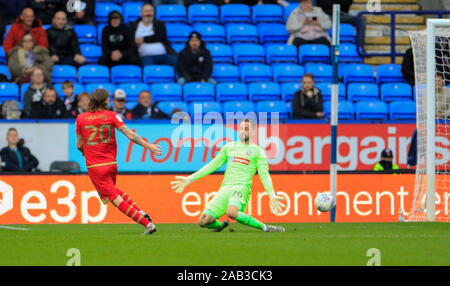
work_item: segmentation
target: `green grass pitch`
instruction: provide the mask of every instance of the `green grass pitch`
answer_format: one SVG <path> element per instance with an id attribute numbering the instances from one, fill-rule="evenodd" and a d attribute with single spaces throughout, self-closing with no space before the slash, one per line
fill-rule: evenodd
<path id="1" fill-rule="evenodd" d="M 335 265 L 347 265 L 364 266 L 373 256 L 367 256 L 367 251 L 372 248 L 379 249 L 381 265 L 450 265 L 450 223 L 364 223 L 282 224 L 286 229 L 286 233 L 264 233 L 248 227 L 233 223 L 221 233 L 213 233 L 194 224 L 158 224 L 158 230 L 155 234 L 144 236 L 142 227 L 134 224 L 49 225 L 11 225 L 7 227 L 25 228 L 29 230 L 4 229 L 0 225 L 0 265 L 65 265 L 71 259 L 67 255 L 67 249 L 76 248 L 80 250 L 81 265 L 139 265 L 200 266 L 209 265 L 220 266 Z"/>

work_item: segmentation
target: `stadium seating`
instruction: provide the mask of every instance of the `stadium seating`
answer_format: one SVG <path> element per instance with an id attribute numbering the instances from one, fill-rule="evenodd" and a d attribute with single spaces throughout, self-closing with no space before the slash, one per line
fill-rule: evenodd
<path id="1" fill-rule="evenodd" d="M 277 83 L 290 82 L 297 82 L 301 81 L 301 79 L 304 73 L 304 70 L 302 66 L 294 64 L 274 64 L 273 67 L 273 75 L 274 81 L 279 82 Z"/>
<path id="2" fill-rule="evenodd" d="M 332 93 L 332 83 L 330 82 L 328 83 L 324 82 L 320 82 L 316 84 L 316 87 L 320 89 L 322 93 L 323 99 L 325 101 L 331 101 Z M 338 83 L 338 97 L 340 101 L 345 101 L 346 99 L 346 86 L 342 83 Z"/>
<path id="3" fill-rule="evenodd" d="M 356 38 L 355 40 L 356 35 L 355 26 L 354 28 L 351 24 L 341 23 L 339 27 L 339 34 L 340 42 L 345 43 L 345 42 L 349 42 L 353 43 L 356 42 Z M 331 27 L 328 31 L 330 38 L 332 37 L 332 30 Z"/>
<path id="4" fill-rule="evenodd" d="M 154 102 L 159 101 L 182 101 L 182 88 L 179 84 L 173 83 L 155 83 L 157 84 L 152 84 L 150 89 L 152 94 L 152 98 Z"/>
<path id="5" fill-rule="evenodd" d="M 52 82 L 55 83 L 59 83 L 63 82 L 67 80 L 74 82 L 78 81 L 77 80 L 77 71 L 75 67 L 74 66 L 66 65 L 54 65 L 52 73 Z"/>
<path id="6" fill-rule="evenodd" d="M 7 65 L 0 65 L 0 74 L 4 74 L 10 81 L 11 79 L 11 75 L 9 69 Z"/>
<path id="7" fill-rule="evenodd" d="M 185 43 L 172 43 L 171 45 L 174 50 L 178 53 L 183 49 L 186 47 Z"/>
<path id="8" fill-rule="evenodd" d="M 84 44 L 80 45 L 81 54 L 86 58 L 86 62 L 92 64 L 93 64 L 97 63 L 102 54 L 102 48 L 99 46 L 91 44 Z"/>
<path id="9" fill-rule="evenodd" d="M 331 82 L 332 80 L 332 66 L 327 64 L 318 63 L 316 64 L 305 64 L 305 73 L 312 73 L 314 76 L 316 82 Z"/>
<path id="10" fill-rule="evenodd" d="M 300 90 L 301 86 L 300 82 L 285 82 L 287 83 L 283 83 L 280 85 L 281 89 L 281 96 L 283 101 L 292 101 L 293 99 L 294 94 L 299 90 Z"/>
<path id="11" fill-rule="evenodd" d="M 98 23 L 97 26 L 97 38 L 98 38 L 97 40 L 99 45 L 101 46 L 102 42 L 102 34 L 103 28 L 108 24 L 102 23 Z"/>
<path id="12" fill-rule="evenodd" d="M 168 5 L 162 4 L 164 5 L 159 5 L 156 9 L 156 18 L 161 21 L 168 22 L 173 22 L 186 23 L 186 17 L 187 13 L 185 7 L 181 5 Z"/>
<path id="13" fill-rule="evenodd" d="M 397 101 L 405 101 L 412 100 L 412 89 L 410 85 L 406 83 L 384 83 L 386 84 L 382 84 L 380 88 L 382 100 L 386 102 Z"/>
<path id="14" fill-rule="evenodd" d="M 250 83 L 248 86 L 249 100 L 254 102 L 258 101 L 269 100 L 280 100 L 280 89 L 278 84 L 271 82 L 258 82 L 256 83 Z"/>
<path id="15" fill-rule="evenodd" d="M 7 62 L 6 55 L 4 51 L 3 46 L 0 46 L 0 64 L 6 64 Z"/>
<path id="16" fill-rule="evenodd" d="M 209 43 L 211 44 L 207 44 L 207 48 L 208 48 L 211 54 L 214 63 L 228 63 L 232 64 L 233 62 L 233 55 L 231 46 L 230 46 L 226 44 L 215 44 Z"/>
<path id="17" fill-rule="evenodd" d="M 346 84 L 350 82 L 363 82 L 374 83 L 375 81 L 374 74 L 374 70 L 372 66 L 363 64 L 346 64 L 344 70 L 344 83 Z"/>
<path id="18" fill-rule="evenodd" d="M 247 99 L 247 88 L 245 84 L 238 82 L 228 82 L 226 83 L 221 83 L 217 84 L 216 89 L 216 93 L 217 101 L 221 102 L 226 101 L 246 101 Z"/>
<path id="19" fill-rule="evenodd" d="M 208 43 L 208 42 L 215 43 L 225 43 L 226 41 L 225 35 L 225 31 L 224 27 L 218 24 L 212 23 L 198 23 L 194 25 L 193 30 L 197 31 L 198 32 L 202 35 L 202 40 Z"/>
<path id="20" fill-rule="evenodd" d="M 356 103 L 356 119 L 363 120 L 386 120 L 387 118 L 387 108 L 386 103 L 385 103 L 381 101 L 362 101 Z"/>
<path id="21" fill-rule="evenodd" d="M 283 14 L 283 9 L 280 5 L 272 4 L 267 4 L 263 5 L 258 5 L 252 6 L 252 22 L 255 24 L 270 22 L 280 23 L 284 23 Z"/>
<path id="22" fill-rule="evenodd" d="M 340 45 L 339 50 L 339 61 L 344 63 L 345 62 L 351 63 L 352 62 L 358 63 L 362 63 L 363 61 L 362 57 L 359 56 L 357 52 L 356 45 L 351 43 L 344 43 Z"/>
<path id="23" fill-rule="evenodd" d="M 161 111 L 167 114 L 170 114 L 175 108 L 179 108 L 180 109 L 184 112 L 188 113 L 189 112 L 189 108 L 187 103 L 180 101 L 162 101 L 157 104 Z"/>
<path id="24" fill-rule="evenodd" d="M 222 118 L 222 107 L 220 103 L 213 101 L 207 101 L 203 102 L 193 102 L 189 104 L 189 112 L 192 118 L 193 117 L 204 116 L 203 120 L 220 118 L 221 120 Z"/>
<path id="25" fill-rule="evenodd" d="M 379 92 L 378 85 L 371 83 L 352 83 L 348 85 L 348 97 L 349 101 L 355 102 L 356 101 L 375 101 L 379 100 Z"/>
<path id="26" fill-rule="evenodd" d="M 319 62 L 330 63 L 330 49 L 328 46 L 319 44 L 304 44 L 306 45 L 301 45 L 299 48 L 299 63 L 302 64 L 306 62 Z"/>
<path id="27" fill-rule="evenodd" d="M 65 94 L 63 93 L 62 84 L 60 83 L 56 84 L 55 83 L 53 87 L 54 87 L 58 95 L 63 99 L 65 98 Z M 77 95 L 85 91 L 83 85 L 82 85 L 78 83 L 74 83 L 74 94 L 78 94 Z M 23 97 L 22 100 L 23 102 Z"/>
<path id="28" fill-rule="evenodd" d="M 272 81 L 272 72 L 270 67 L 266 65 L 262 64 L 241 64 L 240 69 L 241 81 L 245 83 L 253 82 Z"/>
<path id="29" fill-rule="evenodd" d="M 26 91 L 30 85 L 30 83 L 25 83 L 21 85 L 20 86 L 20 97 L 19 99 L 20 103 L 23 103 L 24 95 Z"/>
<path id="30" fill-rule="evenodd" d="M 253 102 L 249 101 L 228 101 L 223 103 L 223 112 L 227 119 L 231 119 L 227 116 L 227 113 L 243 113 L 243 116 L 236 116 L 236 118 L 244 118 L 246 114 L 251 115 L 247 113 L 252 113 L 256 112 L 256 108 Z"/>
<path id="31" fill-rule="evenodd" d="M 288 101 L 290 102 L 286 102 L 286 105 L 288 112 L 289 119 L 290 118 L 292 119 L 293 117 L 292 102 L 293 101 Z"/>
<path id="32" fill-rule="evenodd" d="M 170 42 L 179 43 L 186 43 L 188 40 L 188 36 L 193 30 L 191 26 L 180 23 L 167 23 L 166 26 L 167 34 L 167 38 Z"/>
<path id="33" fill-rule="evenodd" d="M 378 84 L 382 84 L 388 82 L 405 82 L 405 80 L 401 71 L 401 65 L 393 64 L 382 64 L 384 65 L 379 65 L 376 70 L 376 81 Z"/>
<path id="34" fill-rule="evenodd" d="M 354 106 L 352 102 L 348 101 L 339 101 L 338 108 L 338 118 L 340 119 L 349 120 L 353 120 L 354 118 Z M 326 118 L 330 118 L 331 116 L 331 101 L 324 101 L 324 117 Z"/>
<path id="35" fill-rule="evenodd" d="M 272 43 L 286 43 L 289 37 L 289 34 L 283 24 L 271 23 L 263 23 L 258 25 L 257 24 L 258 37 L 259 41 L 261 44 Z"/>
<path id="36" fill-rule="evenodd" d="M 194 4 L 189 6 L 188 11 L 188 21 L 191 25 L 192 24 L 199 22 L 208 22 L 219 23 L 219 10 L 217 6 L 216 5 L 208 4 Z"/>
<path id="37" fill-rule="evenodd" d="M 224 5 L 220 6 L 220 20 L 222 24 L 233 23 L 250 23 L 251 21 L 251 12 L 249 6 L 242 4 L 227 4 L 229 5 Z"/>
<path id="38" fill-rule="evenodd" d="M 240 24 L 230 24 L 226 26 L 226 30 L 227 42 L 232 44 L 233 43 L 242 42 L 257 43 L 258 41 L 258 35 L 256 26 L 248 24 L 242 23 L 238 23 Z"/>
<path id="39" fill-rule="evenodd" d="M 148 85 L 144 83 L 122 83 L 117 86 L 117 88 L 122 89 L 125 91 L 127 101 L 130 102 L 137 102 L 139 95 L 140 91 L 149 91 L 150 89 Z"/>
<path id="40" fill-rule="evenodd" d="M 123 83 L 128 82 L 141 82 L 142 80 L 142 69 L 140 66 L 130 65 L 118 65 L 111 68 L 111 82 L 115 84 Z"/>
<path id="41" fill-rule="evenodd" d="M 291 63 L 297 63 L 298 58 L 297 55 L 297 50 L 295 46 L 283 44 L 268 44 L 270 45 L 266 45 L 265 52 L 266 58 L 266 62 L 267 64 L 276 63 L 286 62 Z"/>
<path id="42" fill-rule="evenodd" d="M 229 64 L 217 64 L 213 65 L 213 71 L 212 76 L 218 83 L 223 82 L 239 82 L 239 70 L 237 66 Z"/>
<path id="43" fill-rule="evenodd" d="M 233 44 L 232 48 L 233 52 L 234 64 L 239 65 L 237 64 L 253 62 L 256 63 L 265 63 L 265 54 L 263 46 L 257 44 L 247 43 L 239 43 L 237 44 Z"/>
<path id="44" fill-rule="evenodd" d="M 19 86 L 14 83 L 6 83 L 2 82 L 1 84 L 0 82 L 0 102 L 2 102 L 8 100 L 19 100 Z"/>
<path id="45" fill-rule="evenodd" d="M 144 67 L 143 74 L 143 79 L 145 83 L 151 83 L 170 82 L 174 82 L 174 77 L 175 71 L 173 67 L 168 65 L 151 65 Z"/>
<path id="46" fill-rule="evenodd" d="M 261 101 L 256 103 L 256 110 L 258 113 L 260 117 L 265 118 L 264 113 L 266 113 L 267 117 L 268 120 L 274 119 L 275 116 L 278 116 L 279 119 L 284 120 L 289 118 L 289 112 L 287 108 L 286 103 L 282 101 Z M 265 112 L 262 114 L 260 113 Z"/>
<path id="47" fill-rule="evenodd" d="M 186 83 L 183 88 L 184 97 L 184 101 L 188 102 L 195 101 L 211 101 L 215 100 L 215 92 L 214 85 L 213 85 L 209 83 L 195 82 L 190 82 L 192 83 Z"/>
<path id="48" fill-rule="evenodd" d="M 286 23 L 288 19 L 288 18 L 291 13 L 295 8 L 299 7 L 298 3 L 292 3 L 288 5 L 289 6 L 284 7 L 284 22 Z"/>
<path id="49" fill-rule="evenodd" d="M 140 18 L 142 2 L 125 2 L 122 4 L 123 10 L 123 14 L 124 22 L 127 24 Z M 161 5 L 157 7 L 156 15 L 158 15 L 158 9 Z"/>
<path id="50" fill-rule="evenodd" d="M 96 27 L 89 25 L 76 25 L 74 26 L 75 34 L 76 32 L 78 38 L 78 42 L 81 44 L 97 44 L 97 31 Z"/>
<path id="51" fill-rule="evenodd" d="M 395 102 L 391 102 L 389 105 L 389 118 L 392 120 L 415 120 L 416 118 L 416 103 L 412 101 L 397 101 Z"/>
<path id="52" fill-rule="evenodd" d="M 98 23 L 107 23 L 108 21 L 108 14 L 113 11 L 116 10 L 120 12 L 123 16 L 123 10 L 121 6 L 120 5 L 109 2 L 103 3 L 105 2 L 97 2 L 96 5 L 95 11 L 96 21 Z"/>
<path id="53" fill-rule="evenodd" d="M 105 66 L 91 64 L 93 65 L 86 65 L 79 68 L 78 71 L 79 83 L 83 84 L 88 83 L 96 82 L 97 83 L 109 82 L 110 76 L 109 69 Z"/>
<path id="54" fill-rule="evenodd" d="M 104 89 L 108 91 L 110 95 L 110 97 L 112 97 L 116 88 L 117 88 L 115 84 L 109 83 L 91 83 L 84 85 L 84 90 L 90 94 L 96 89 Z"/>

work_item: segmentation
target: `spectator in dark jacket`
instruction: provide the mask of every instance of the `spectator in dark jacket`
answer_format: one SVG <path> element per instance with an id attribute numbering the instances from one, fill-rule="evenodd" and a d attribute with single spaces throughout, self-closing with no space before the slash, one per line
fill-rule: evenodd
<path id="1" fill-rule="evenodd" d="M 178 84 L 183 85 L 187 82 L 208 82 L 216 85 L 215 80 L 211 76 L 213 69 L 212 57 L 209 50 L 207 49 L 204 41 L 202 41 L 200 33 L 194 31 L 190 33 L 188 41 L 184 49 L 180 51 L 177 62 Z"/>
<path id="2" fill-rule="evenodd" d="M 323 99 L 322 95 L 321 90 L 315 87 L 315 83 L 314 76 L 310 73 L 305 73 L 302 79 L 302 86 L 299 91 L 294 94 L 292 105 L 294 118 L 307 118 L 316 119 L 324 117 L 323 106 Z"/>
<path id="3" fill-rule="evenodd" d="M 117 11 L 113 11 L 108 14 L 109 24 L 102 31 L 102 55 L 99 60 L 99 64 L 111 67 L 117 65 L 140 65 L 136 47 L 134 42 L 134 38 L 129 27 L 121 22 L 123 22 L 122 15 Z"/>
<path id="4" fill-rule="evenodd" d="M 126 106 L 126 94 L 124 90 L 120 89 L 116 89 L 113 95 L 112 106 L 109 110 L 116 112 L 122 119 L 123 120 L 129 120 L 133 118 L 131 110 L 129 110 Z"/>
<path id="5" fill-rule="evenodd" d="M 51 27 L 47 29 L 47 33 L 49 41 L 49 49 L 51 57 L 54 63 L 60 65 L 72 65 L 77 66 L 81 65 L 85 63 L 86 59 L 82 56 L 78 41 L 78 38 L 72 26 L 67 24 L 67 17 L 65 11 L 58 11 L 55 15 L 53 19 L 53 23 Z"/>
<path id="6" fill-rule="evenodd" d="M 7 133 L 7 137 L 8 147 L 3 148 L 0 152 L 1 159 L 2 163 L 3 171 L 12 172 L 30 172 L 38 166 L 39 162 L 36 157 L 32 155 L 29 149 L 23 146 L 23 140 L 19 140 L 18 131 L 14 128 L 9 128 Z"/>
<path id="7" fill-rule="evenodd" d="M 46 24 L 51 24 L 53 16 L 56 12 L 57 11 L 63 7 L 61 7 L 62 1 L 60 0 L 29 0 L 28 3 L 29 3 L 29 7 L 32 8 L 37 18 L 41 19 L 42 23 L 43 24 L 48 25 Z"/>
<path id="8" fill-rule="evenodd" d="M 70 117 L 70 113 L 66 109 L 66 107 L 54 88 L 47 88 L 45 91 L 41 101 L 33 103 L 32 108 L 31 114 L 30 118 L 37 119 L 61 119 Z"/>
<path id="9" fill-rule="evenodd" d="M 36 68 L 33 72 L 31 78 L 31 82 L 28 88 L 24 94 L 24 98 L 22 99 L 23 103 L 23 117 L 28 118 L 31 113 L 33 103 L 40 102 L 43 96 L 44 92 L 50 85 L 49 83 L 45 81 L 44 76 L 44 72 L 40 68 Z"/>
<path id="10" fill-rule="evenodd" d="M 79 25 L 83 24 L 88 25 L 95 25 L 95 16 L 96 0 L 81 0 L 77 1 L 69 0 L 63 0 L 62 10 L 68 11 L 68 22 L 72 25 Z M 68 7 L 72 8 L 69 11 Z"/>
<path id="11" fill-rule="evenodd" d="M 406 52 L 403 58 L 401 71 L 402 71 L 403 76 L 408 83 L 413 86 L 415 85 L 415 78 L 414 61 L 413 52 L 412 48 L 409 48 Z"/>
<path id="12" fill-rule="evenodd" d="M 168 115 L 162 111 L 157 107 L 157 103 L 156 101 L 153 105 L 152 102 L 152 96 L 150 92 L 148 91 L 142 91 L 139 95 L 138 101 L 138 105 L 137 105 L 133 108 L 132 113 L 133 119 L 139 119 L 162 118 L 168 118 Z"/>
<path id="13" fill-rule="evenodd" d="M 45 48 L 49 48 L 47 36 L 43 27 L 42 28 L 41 20 L 35 18 L 33 10 L 30 8 L 25 8 L 22 12 L 21 16 L 17 18 L 15 23 L 11 26 L 9 31 L 6 36 L 3 46 L 5 52 L 8 56 L 12 48 L 18 45 L 23 35 L 27 32 L 31 33 L 35 42 L 37 46 L 40 46 Z"/>
<path id="14" fill-rule="evenodd" d="M 175 67 L 177 58 L 176 56 L 176 52 L 171 46 L 167 38 L 166 26 L 164 22 L 156 20 L 154 16 L 154 9 L 152 5 L 148 4 L 144 4 L 141 9 L 141 18 L 135 21 L 130 24 L 132 32 L 135 37 L 135 41 L 143 66 L 152 65 L 170 65 Z"/>

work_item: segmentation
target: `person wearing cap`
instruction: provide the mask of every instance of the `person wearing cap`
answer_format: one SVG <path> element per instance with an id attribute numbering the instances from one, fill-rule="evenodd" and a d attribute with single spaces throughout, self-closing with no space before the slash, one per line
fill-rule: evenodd
<path id="1" fill-rule="evenodd" d="M 138 52 L 143 66 L 152 65 L 170 65 L 175 67 L 177 59 L 176 52 L 172 47 L 167 37 L 167 33 L 165 23 L 156 19 L 154 16 L 154 7 L 150 4 L 147 3 L 141 6 L 141 17 L 137 20 L 130 23 L 132 34 L 135 38 L 135 43 L 138 49 Z"/>
<path id="2" fill-rule="evenodd" d="M 126 99 L 126 94 L 124 90 L 120 89 L 116 89 L 113 95 L 112 106 L 110 110 L 115 112 L 120 116 L 122 120 L 127 120 L 132 119 L 132 111 L 125 107 Z"/>
<path id="3" fill-rule="evenodd" d="M 150 92 L 146 90 L 140 92 L 138 99 L 138 104 L 132 109 L 132 113 L 133 119 L 163 119 L 168 118 L 168 115 L 161 110 L 157 106 L 158 102 L 152 103 L 152 96 Z"/>
<path id="4" fill-rule="evenodd" d="M 393 162 L 393 153 L 391 149 L 384 149 L 381 153 L 381 157 L 379 162 L 374 166 L 373 171 L 391 171 L 398 170 L 399 166 Z"/>
<path id="5" fill-rule="evenodd" d="M 206 43 L 202 41 L 201 34 L 195 31 L 194 31 L 189 34 L 189 38 L 184 49 L 179 52 L 177 63 L 177 72 L 179 76 L 177 83 L 183 85 L 188 82 L 208 82 L 215 85 L 216 81 L 211 76 L 213 69 L 213 63 L 210 51 L 206 47 Z"/>
<path id="6" fill-rule="evenodd" d="M 99 60 L 99 64 L 107 66 L 110 68 L 117 65 L 140 65 L 140 64 L 135 43 L 129 27 L 123 23 L 123 18 L 120 12 L 116 10 L 113 11 L 108 14 L 108 25 L 103 28 L 102 33 L 102 55 Z"/>

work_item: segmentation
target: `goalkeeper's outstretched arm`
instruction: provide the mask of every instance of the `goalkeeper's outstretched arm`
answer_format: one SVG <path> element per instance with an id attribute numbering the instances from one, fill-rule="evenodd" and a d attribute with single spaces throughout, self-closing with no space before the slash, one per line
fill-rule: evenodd
<path id="1" fill-rule="evenodd" d="M 258 174 L 263 185 L 270 198 L 270 205 L 272 213 L 277 214 L 281 212 L 281 208 L 286 206 L 280 201 L 285 199 L 280 197 L 275 193 L 269 171 L 269 166 L 263 149 L 261 149 L 260 154 L 257 161 L 257 166 Z"/>
<path id="2" fill-rule="evenodd" d="M 227 156 L 226 154 L 225 147 L 223 147 L 215 158 L 206 165 L 201 168 L 201 169 L 194 173 L 189 176 L 176 176 L 174 181 L 171 182 L 172 187 L 177 193 L 181 193 L 190 183 L 203 177 L 206 176 L 220 168 L 227 160 Z"/>

